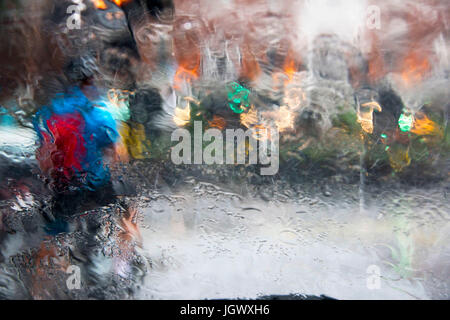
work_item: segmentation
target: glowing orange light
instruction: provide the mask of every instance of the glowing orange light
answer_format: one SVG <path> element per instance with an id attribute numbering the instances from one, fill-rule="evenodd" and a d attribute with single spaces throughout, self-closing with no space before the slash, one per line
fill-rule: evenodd
<path id="1" fill-rule="evenodd" d="M 217 129 L 223 130 L 226 126 L 226 120 L 222 117 L 214 115 L 212 120 L 210 121 L 208 121 L 209 126 L 215 128 L 219 128 Z"/>
<path id="2" fill-rule="evenodd" d="M 188 69 L 180 65 L 177 70 L 174 77 L 174 88 L 179 90 L 182 86 L 182 84 L 186 83 L 190 84 L 193 80 L 198 79 L 199 75 L 199 66 L 196 66 L 196 67 L 192 69 Z"/>
<path id="3" fill-rule="evenodd" d="M 430 63 L 426 57 L 412 50 L 405 58 L 402 63 L 401 70 L 401 77 L 405 86 L 408 87 L 415 85 L 421 82 L 426 75 L 431 69 Z"/>
<path id="4" fill-rule="evenodd" d="M 287 77 L 288 78 L 284 83 L 285 86 L 292 82 L 295 72 L 297 71 L 296 64 L 295 60 L 292 57 L 293 54 L 290 50 L 288 54 L 286 57 L 283 68 L 284 73 Z"/>
<path id="5" fill-rule="evenodd" d="M 183 126 L 188 124 L 190 120 L 191 116 L 190 117 L 191 110 L 190 103 L 192 100 L 188 98 L 184 99 L 188 101 L 187 107 L 184 108 L 184 109 L 177 106 L 174 111 L 173 121 L 174 121 L 177 126 Z"/>
<path id="6" fill-rule="evenodd" d="M 91 1 L 97 9 L 103 10 L 107 9 L 108 6 L 107 5 L 104 0 L 91 0 Z"/>
<path id="7" fill-rule="evenodd" d="M 434 122 L 428 118 L 425 114 L 421 113 L 417 113 L 415 119 L 413 127 L 410 132 L 417 134 L 418 135 L 430 135 L 437 134 L 442 135 L 442 131 L 436 126 L 435 122 Z"/>
<path id="8" fill-rule="evenodd" d="M 114 2 L 117 6 L 121 7 L 121 6 L 130 2 L 132 1 L 130 0 L 112 0 L 112 2 Z"/>

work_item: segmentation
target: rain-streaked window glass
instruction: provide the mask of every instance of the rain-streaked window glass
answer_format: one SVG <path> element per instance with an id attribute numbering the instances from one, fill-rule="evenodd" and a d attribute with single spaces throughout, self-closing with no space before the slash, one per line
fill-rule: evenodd
<path id="1" fill-rule="evenodd" d="M 450 135 L 448 127 L 450 99 L 449 1 L 425 1 L 191 0 L 140 1 L 134 0 L 3 0 L 0 5 L 0 299 L 246 299 L 285 297 L 296 299 L 450 299 L 449 199 Z"/>

